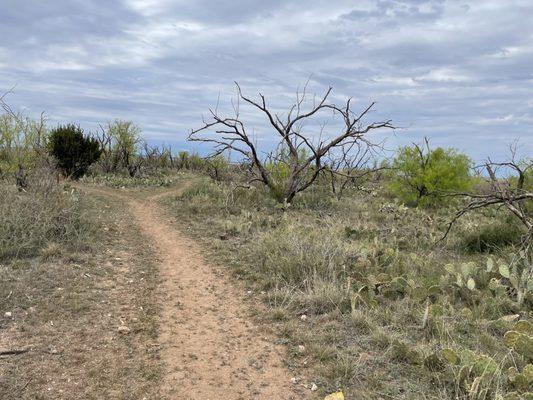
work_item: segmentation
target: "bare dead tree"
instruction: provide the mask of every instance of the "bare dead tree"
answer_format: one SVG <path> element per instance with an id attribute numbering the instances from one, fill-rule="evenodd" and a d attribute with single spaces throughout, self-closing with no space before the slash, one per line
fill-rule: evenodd
<path id="1" fill-rule="evenodd" d="M 445 239 L 456 221 L 466 214 L 472 211 L 493 206 L 497 206 L 504 207 L 522 223 L 526 227 L 527 231 L 526 239 L 533 240 L 533 216 L 531 210 L 527 208 L 527 202 L 533 201 L 533 192 L 525 186 L 528 171 L 533 168 L 533 160 L 527 160 L 522 162 L 516 161 L 516 148 L 511 146 L 511 159 L 507 162 L 494 162 L 489 159 L 480 167 L 486 172 L 487 176 L 486 180 L 487 186 L 484 190 L 477 193 L 456 193 L 451 195 L 458 196 L 462 196 L 470 200 L 465 207 L 458 211 L 448 225 L 445 233 L 441 240 Z M 514 173 L 514 179 L 498 179 L 497 174 L 498 170 L 504 168 Z"/>
<path id="2" fill-rule="evenodd" d="M 336 153 L 330 152 L 328 155 L 326 165 L 324 172 L 328 175 L 332 192 L 339 201 L 347 188 L 359 186 L 362 180 L 375 173 L 390 168 L 385 166 L 379 167 L 376 166 L 377 155 L 383 151 L 383 143 L 378 143 L 370 145 L 364 142 L 354 142 L 347 145 L 340 145 Z M 374 163 L 373 167 L 370 163 Z"/>
<path id="3" fill-rule="evenodd" d="M 374 145 L 367 137 L 369 133 L 382 129 L 395 129 L 390 120 L 378 122 L 365 123 L 365 119 L 376 104 L 373 102 L 361 111 L 356 113 L 352 109 L 352 98 L 348 99 L 343 106 L 338 106 L 328 100 L 333 90 L 330 86 L 319 100 L 314 99 L 310 108 L 305 111 L 307 100 L 306 85 L 302 92 L 297 91 L 295 101 L 284 115 L 275 114 L 268 105 L 264 95 L 259 94 L 259 100 L 254 100 L 244 95 L 239 84 L 235 83 L 237 88 L 238 102 L 234 107 L 235 115 L 231 117 L 224 117 L 218 114 L 218 110 L 210 109 L 212 121 L 208 122 L 204 120 L 203 126 L 190 132 L 189 141 L 209 143 L 215 146 L 214 156 L 230 151 L 239 154 L 253 166 L 253 180 L 261 182 L 274 193 L 281 192 L 282 195 L 280 199 L 290 203 L 298 193 L 308 188 L 326 168 L 325 157 L 343 146 L 347 149 L 352 144 L 363 143 Z M 288 177 L 280 189 L 267 165 L 268 161 L 272 161 L 272 153 L 263 158 L 239 114 L 240 101 L 261 112 L 265 117 L 270 127 L 278 138 L 279 144 L 288 150 L 289 156 L 287 163 L 289 171 Z M 306 122 L 318 117 L 319 113 L 329 113 L 332 118 L 336 118 L 342 122 L 342 128 L 332 135 L 325 135 L 325 124 L 313 132 L 304 132 Z M 210 135 L 200 136 L 199 133 L 209 133 L 213 131 L 217 134 L 216 138 Z"/>
<path id="4" fill-rule="evenodd" d="M 146 169 L 150 170 L 150 172 L 154 172 L 171 166 L 171 151 L 170 147 L 160 146 L 151 146 L 144 142 L 142 150 L 138 157 L 138 162 L 142 161 L 141 165 Z"/>
<path id="5" fill-rule="evenodd" d="M 108 173 L 113 172 L 113 166 L 114 168 L 113 159 L 113 142 L 112 137 L 108 130 L 100 124 L 98 129 L 94 136 L 98 140 L 102 153 L 99 162 L 100 167 L 104 173 Z"/>
<path id="6" fill-rule="evenodd" d="M 136 177 L 139 173 L 143 164 L 144 164 L 146 159 L 142 157 L 132 157 L 128 152 L 125 161 L 125 165 L 128 172 L 131 178 L 132 178 Z"/>

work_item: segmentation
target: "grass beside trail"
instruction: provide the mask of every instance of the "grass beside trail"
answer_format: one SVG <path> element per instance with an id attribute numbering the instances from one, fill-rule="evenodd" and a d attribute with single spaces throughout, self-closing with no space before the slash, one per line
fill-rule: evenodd
<path id="1" fill-rule="evenodd" d="M 514 294 L 490 289 L 488 281 L 499 276 L 497 272 L 485 272 L 488 258 L 495 263 L 506 263 L 515 253 L 522 229 L 502 213 L 491 211 L 469 215 L 457 224 L 445 243 L 436 244 L 453 213 L 453 208 L 421 209 L 403 207 L 378 189 L 352 192 L 340 201 L 334 199 L 319 185 L 304 193 L 285 211 L 261 189 L 242 189 L 231 183 L 218 183 L 205 179 L 196 182 L 181 196 L 166 201 L 167 208 L 183 229 L 204 241 L 212 259 L 228 265 L 238 277 L 246 280 L 254 295 L 263 299 L 269 310 L 268 315 L 257 315 L 278 332 L 280 340 L 288 345 L 292 363 L 318 385 L 320 393 L 325 394 L 341 388 L 350 399 L 490 399 L 516 391 L 507 374 L 509 367 L 523 368 L 528 360 L 507 347 L 503 339 L 505 332 L 512 329 L 516 318 L 531 319 L 531 298 L 519 305 Z M 477 286 L 473 288 L 457 286 L 455 268 L 470 269 Z M 450 362 L 444 355 L 460 355 L 458 363 Z"/>
<path id="2" fill-rule="evenodd" d="M 95 399 L 156 399 L 161 367 L 158 359 L 155 290 L 158 277 L 151 253 L 119 204 L 94 198 L 68 186 L 49 184 L 42 186 L 32 184 L 27 192 L 19 192 L 7 182 L 0 182 L 0 226 L 0 351 L 20 351 L 20 354 L 0 355 L 0 397 L 8 399 L 51 399 L 72 398 Z"/>

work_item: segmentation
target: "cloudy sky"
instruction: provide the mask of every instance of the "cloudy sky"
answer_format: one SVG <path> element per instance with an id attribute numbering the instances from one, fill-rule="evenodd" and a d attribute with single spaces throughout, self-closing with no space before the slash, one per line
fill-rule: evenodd
<path id="1" fill-rule="evenodd" d="M 100 123 L 116 118 L 131 119 L 142 127 L 147 138 L 155 143 L 165 142 L 177 149 L 186 148 L 187 131 L 201 124 L 202 115 L 220 99 L 222 110 L 234 93 L 233 81 L 239 81 L 247 94 L 265 93 L 272 107 L 281 112 L 291 101 L 297 88 L 310 78 L 309 91 L 320 93 L 330 85 L 334 87 L 334 101 L 353 97 L 357 106 L 363 107 L 370 101 L 378 101 L 372 119 L 390 118 L 401 127 L 387 142 L 390 148 L 430 136 L 434 145 L 452 146 L 467 152 L 479 161 L 488 155 L 503 159 L 508 144 L 519 138 L 522 155 L 533 155 L 533 1 L 529 0 L 380 0 L 376 1 L 310 0 L 125 0 L 118 1 L 90 0 L 0 0 L 0 93 L 16 85 L 8 100 L 13 107 L 35 116 L 44 110 L 52 124 L 75 121 L 91 131 Z M 244 111 L 259 141 L 269 144 L 273 135 L 261 119 Z"/>

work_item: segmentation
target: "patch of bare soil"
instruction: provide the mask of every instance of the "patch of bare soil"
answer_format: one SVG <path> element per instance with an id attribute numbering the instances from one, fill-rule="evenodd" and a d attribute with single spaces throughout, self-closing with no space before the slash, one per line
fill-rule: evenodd
<path id="1" fill-rule="evenodd" d="M 121 191 L 102 189 L 108 194 L 122 199 L 146 238 L 155 245 L 161 283 L 158 291 L 162 303 L 159 320 L 161 355 L 164 365 L 161 395 L 170 399 L 291 399 L 302 398 L 290 381 L 291 375 L 283 363 L 282 348 L 273 344 L 273 339 L 266 336 L 250 315 L 250 307 L 245 300 L 244 290 L 226 278 L 222 270 L 205 262 L 201 249 L 198 245 L 175 230 L 155 201 L 163 193 L 143 198 Z"/>
<path id="2" fill-rule="evenodd" d="M 102 230 L 94 242 L 87 244 L 94 250 L 76 254 L 57 247 L 47 248 L 39 258 L 7 261 L 0 268 L 0 399 L 159 399 L 161 367 L 158 351 L 155 291 L 158 281 L 158 271 L 154 262 L 151 249 L 147 246 L 127 215 L 117 210 L 120 205 L 106 201 L 95 205 Z"/>

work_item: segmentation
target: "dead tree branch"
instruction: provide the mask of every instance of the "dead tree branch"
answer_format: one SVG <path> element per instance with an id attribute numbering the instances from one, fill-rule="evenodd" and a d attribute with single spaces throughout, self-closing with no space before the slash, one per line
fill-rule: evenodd
<path id="1" fill-rule="evenodd" d="M 352 109 L 352 99 L 348 99 L 345 105 L 338 106 L 328 100 L 333 89 L 329 87 L 318 101 L 313 101 L 311 107 L 305 111 L 307 88 L 307 84 L 301 93 L 297 91 L 296 100 L 288 109 L 285 116 L 277 114 L 268 106 L 265 96 L 260 93 L 257 101 L 245 95 L 237 82 L 236 84 L 238 100 L 264 115 L 272 131 L 278 138 L 278 148 L 283 146 L 288 152 L 288 159 L 286 163 L 289 169 L 289 176 L 281 189 L 284 201 L 291 202 L 296 194 L 308 188 L 327 167 L 325 157 L 343 147 L 347 150 L 351 146 L 365 145 L 376 146 L 366 137 L 369 133 L 382 129 L 395 129 L 390 120 L 368 123 L 364 122 L 375 105 L 374 101 L 361 111 L 356 113 Z M 203 124 L 200 128 L 192 130 L 189 135 L 189 141 L 208 143 L 214 146 L 216 155 L 231 151 L 241 155 L 244 161 L 253 165 L 254 179 L 258 179 L 273 192 L 280 189 L 266 165 L 272 160 L 272 152 L 265 159 L 260 157 L 260 152 L 239 115 L 239 102 L 234 107 L 235 117 L 221 117 L 216 109 L 210 111 L 212 121 Z M 305 123 L 325 112 L 331 118 L 335 118 L 341 122 L 341 128 L 331 135 L 324 134 L 325 125 L 313 132 L 304 132 Z M 328 139 L 322 139 L 325 135 Z"/>
<path id="2" fill-rule="evenodd" d="M 335 153 L 331 152 L 328 154 L 325 172 L 328 176 L 333 194 L 340 200 L 347 188 L 357 186 L 362 179 L 374 173 L 389 168 L 387 167 L 375 167 L 378 153 L 382 153 L 384 149 L 383 143 L 352 142 L 340 146 Z M 375 166 L 370 166 L 373 160 Z"/>
<path id="3" fill-rule="evenodd" d="M 494 162 L 489 159 L 480 167 L 484 170 L 487 175 L 486 181 L 487 187 L 478 193 L 454 193 L 448 195 L 455 196 L 460 196 L 469 199 L 468 204 L 456 213 L 448 225 L 444 235 L 440 240 L 445 240 L 455 222 L 466 214 L 472 211 L 485 208 L 492 206 L 503 206 L 517 218 L 526 228 L 528 232 L 527 236 L 531 238 L 533 233 L 533 216 L 526 206 L 526 201 L 533 201 L 533 193 L 525 187 L 526 175 L 530 169 L 533 169 L 533 160 L 519 162 L 515 160 L 515 150 L 511 148 L 512 157 L 510 161 L 500 163 Z M 498 170 L 503 168 L 509 170 L 514 173 L 514 178 L 498 178 Z"/>

